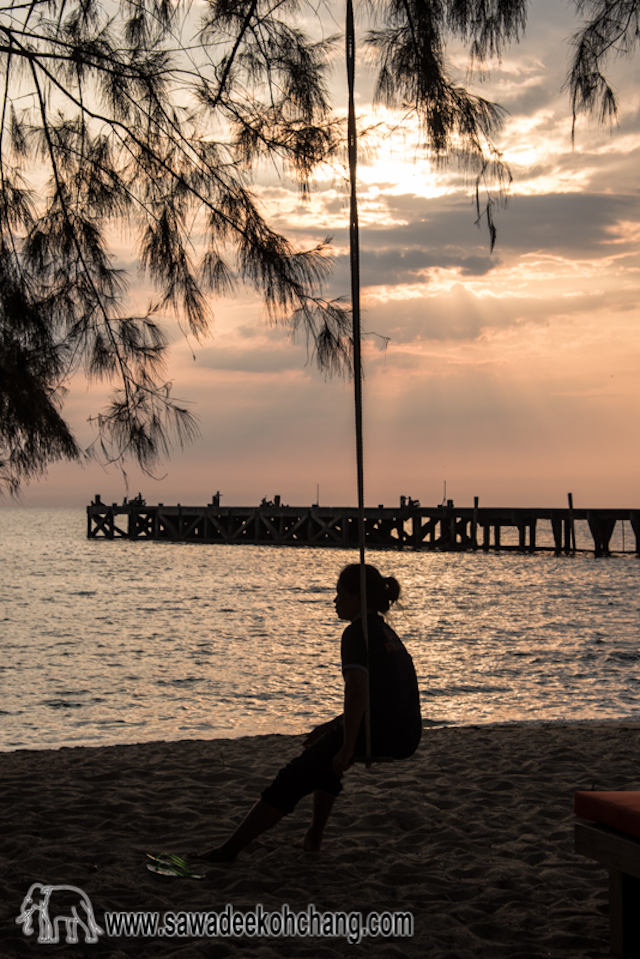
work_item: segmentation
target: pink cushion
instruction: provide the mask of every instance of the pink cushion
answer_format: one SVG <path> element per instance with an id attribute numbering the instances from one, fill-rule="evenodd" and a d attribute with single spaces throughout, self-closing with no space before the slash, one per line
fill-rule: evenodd
<path id="1" fill-rule="evenodd" d="M 614 791 L 608 792 L 582 791 L 574 793 L 574 812 L 580 817 L 618 830 L 640 839 L 640 791 Z"/>

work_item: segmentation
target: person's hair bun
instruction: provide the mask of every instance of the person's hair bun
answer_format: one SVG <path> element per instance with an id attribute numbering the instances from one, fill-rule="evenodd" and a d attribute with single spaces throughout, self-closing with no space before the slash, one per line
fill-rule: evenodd
<path id="1" fill-rule="evenodd" d="M 383 578 L 376 567 L 365 564 L 365 583 L 367 595 L 367 604 L 369 608 L 384 613 L 388 611 L 391 604 L 398 600 L 401 590 L 399 582 L 392 576 Z M 353 595 L 360 595 L 360 564 L 351 564 L 343 569 L 339 581 L 347 592 Z"/>
<path id="2" fill-rule="evenodd" d="M 391 604 L 397 601 L 400 595 L 401 588 L 399 583 L 395 577 L 391 576 L 384 578 L 385 589 L 389 603 Z"/>

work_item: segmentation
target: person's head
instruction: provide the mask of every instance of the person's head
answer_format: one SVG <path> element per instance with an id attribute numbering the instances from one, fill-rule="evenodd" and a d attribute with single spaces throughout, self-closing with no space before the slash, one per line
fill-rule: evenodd
<path id="1" fill-rule="evenodd" d="M 344 568 L 339 576 L 335 601 L 338 618 L 353 620 L 360 612 L 361 606 L 360 593 L 361 589 L 360 564 L 350 564 Z M 400 597 L 400 585 L 394 577 L 383 577 L 375 567 L 365 564 L 365 585 L 368 609 L 384 613 L 388 611 L 391 605 Z"/>

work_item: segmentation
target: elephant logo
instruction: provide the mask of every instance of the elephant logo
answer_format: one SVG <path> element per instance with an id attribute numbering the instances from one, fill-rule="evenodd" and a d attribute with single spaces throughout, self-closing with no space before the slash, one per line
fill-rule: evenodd
<path id="1" fill-rule="evenodd" d="M 15 922 L 23 925 L 23 932 L 27 937 L 33 933 L 33 914 L 38 912 L 38 943 L 58 943 L 60 939 L 60 927 L 64 925 L 67 944 L 78 943 L 78 929 L 84 930 L 85 943 L 96 943 L 104 930 L 97 924 L 92 905 L 88 897 L 80 888 L 69 885 L 48 885 L 33 882 L 23 901 L 20 913 Z"/>

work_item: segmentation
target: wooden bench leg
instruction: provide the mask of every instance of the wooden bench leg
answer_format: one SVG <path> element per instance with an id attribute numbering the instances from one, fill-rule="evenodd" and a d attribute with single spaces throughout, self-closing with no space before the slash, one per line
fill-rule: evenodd
<path id="1" fill-rule="evenodd" d="M 618 870 L 609 869 L 609 906 L 610 950 L 613 955 L 627 959 L 640 957 L 640 924 L 639 920 L 640 906 L 640 879 Z"/>

